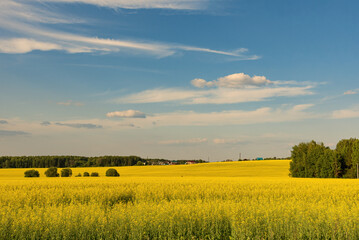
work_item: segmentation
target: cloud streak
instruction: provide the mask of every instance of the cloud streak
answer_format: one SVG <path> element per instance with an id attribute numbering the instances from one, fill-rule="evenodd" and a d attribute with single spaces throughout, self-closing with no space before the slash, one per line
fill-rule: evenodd
<path id="1" fill-rule="evenodd" d="M 61 123 L 57 122 L 56 124 L 55 122 L 55 125 L 60 126 L 64 126 L 73 128 L 77 128 L 94 129 L 100 129 L 104 127 L 102 125 L 98 125 L 90 123 Z"/>
<path id="2" fill-rule="evenodd" d="M 237 110 L 217 112 L 201 113 L 190 111 L 156 114 L 148 118 L 149 121 L 156 121 L 157 125 L 166 126 L 207 126 L 230 125 L 242 125 L 246 124 L 269 123 L 279 122 L 298 121 L 320 117 L 318 115 L 306 112 L 312 105 L 308 104 L 306 105 L 297 105 L 287 109 L 274 109 L 267 107 L 259 108 L 252 111 L 247 111 Z"/>
<path id="3" fill-rule="evenodd" d="M 3 53 L 16 54 L 27 53 L 35 50 L 46 51 L 57 50 L 61 50 L 63 49 L 60 45 L 52 43 L 47 42 L 43 42 L 32 39 L 20 38 L 12 38 L 10 39 L 0 39 L 0 52 Z"/>
<path id="4" fill-rule="evenodd" d="M 236 89 L 220 88 L 205 90 L 190 90 L 173 88 L 165 89 L 159 89 L 147 90 L 137 93 L 125 96 L 121 98 L 114 99 L 113 102 L 118 103 L 149 103 L 172 102 L 176 101 L 185 104 L 228 104 L 250 102 L 264 101 L 274 97 L 288 97 L 309 95 L 313 94 L 311 86 L 306 86 L 304 87 L 284 87 L 262 88 Z"/>
<path id="5" fill-rule="evenodd" d="M 191 138 L 193 139 L 179 140 L 169 140 L 159 141 L 158 143 L 162 145 L 181 145 L 192 144 L 190 145 L 196 144 L 207 143 L 208 141 L 208 139 L 206 138 Z"/>
<path id="6" fill-rule="evenodd" d="M 349 90 L 345 92 L 344 91 L 344 95 L 353 95 L 357 94 L 357 91 L 355 90 Z"/>
<path id="7" fill-rule="evenodd" d="M 146 118 L 146 114 L 142 112 L 135 110 L 127 110 L 125 111 L 120 111 L 110 112 L 106 114 L 107 117 L 111 117 L 128 118 Z"/>
<path id="8" fill-rule="evenodd" d="M 70 3 L 79 3 L 95 5 L 102 7 L 118 8 L 133 9 L 147 9 L 156 8 L 162 9 L 185 10 L 200 10 L 206 8 L 207 0 L 190 0 L 192 1 L 186 0 L 39 0 L 42 2 Z"/>
<path id="9" fill-rule="evenodd" d="M 270 84 L 274 83 L 273 82 L 269 80 L 264 76 L 256 76 L 250 77 L 249 75 L 242 73 L 236 73 L 234 74 L 229 75 L 222 77 L 221 77 L 214 81 L 207 81 L 203 79 L 199 79 L 199 78 L 192 80 L 191 82 L 193 86 L 201 88 L 206 87 L 213 87 L 213 86 L 229 88 L 241 88 L 251 86 L 264 86 Z"/>
<path id="10" fill-rule="evenodd" d="M 0 4 L 0 27 L 23 37 L 4 37 L 0 39 L 0 52 L 9 54 L 18 53 L 27 53 L 35 50 L 48 51 L 58 50 L 73 54 L 78 53 L 116 53 L 120 52 L 134 54 L 147 54 L 161 58 L 170 56 L 180 52 L 186 52 L 186 51 L 207 53 L 219 55 L 230 56 L 238 60 L 255 60 L 261 57 L 254 55 L 248 55 L 243 49 L 230 51 L 226 51 L 169 43 L 163 43 L 139 40 L 123 39 L 116 39 L 86 36 L 53 30 L 49 28 L 49 24 L 57 23 L 58 24 L 72 24 L 82 22 L 80 20 L 54 13 L 38 4 L 30 4 L 36 1 L 30 1 L 25 3 L 13 0 L 3 0 Z M 141 1 L 137 0 L 131 1 L 113 1 L 109 0 L 105 1 L 87 0 L 76 1 L 68 0 L 47 1 L 43 0 L 42 2 L 83 3 L 91 4 L 103 7 L 145 8 L 195 9 L 196 6 L 201 4 L 206 1 L 189 1 L 183 0 L 171 1 L 167 0 L 147 1 Z M 42 27 L 43 23 L 47 23 L 47 28 Z"/>
<path id="11" fill-rule="evenodd" d="M 30 133 L 22 131 L 18 131 L 4 130 L 0 130 L 0 137 L 5 136 L 19 136 L 30 135 Z"/>
<path id="12" fill-rule="evenodd" d="M 75 102 L 71 100 L 69 100 L 65 102 L 60 102 L 56 103 L 59 105 L 68 106 L 83 106 L 84 104 L 80 102 Z"/>
<path id="13" fill-rule="evenodd" d="M 343 110 L 339 110 L 333 111 L 332 116 L 333 119 L 344 119 L 355 118 L 359 118 L 359 110 L 355 109 L 341 109 Z"/>
<path id="14" fill-rule="evenodd" d="M 119 104 L 126 103 L 153 103 L 176 102 L 183 104 L 229 104 L 249 102 L 255 102 L 264 101 L 276 97 L 288 97 L 312 95 L 312 85 L 302 86 L 293 86 L 298 84 L 294 82 L 272 81 L 268 80 L 265 76 L 256 76 L 250 77 L 249 75 L 242 73 L 237 73 L 221 77 L 214 81 L 207 81 L 203 79 L 197 78 L 191 81 L 191 84 L 196 87 L 196 89 L 166 88 L 150 89 L 135 93 L 119 98 L 114 99 L 111 101 Z"/>

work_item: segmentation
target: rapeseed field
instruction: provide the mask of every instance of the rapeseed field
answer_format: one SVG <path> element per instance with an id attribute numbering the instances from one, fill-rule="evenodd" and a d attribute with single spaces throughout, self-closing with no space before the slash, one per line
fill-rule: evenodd
<path id="1" fill-rule="evenodd" d="M 100 177 L 45 178 L 43 173 L 47 169 L 38 169 L 42 177 L 33 179 L 23 178 L 24 169 L 0 169 L 0 239 L 359 239 L 359 182 L 354 179 L 295 179 L 288 176 L 289 161 L 277 161 L 264 161 L 213 163 L 183 166 L 156 166 L 116 167 L 121 177 L 105 177 L 105 171 L 109 168 L 73 168 L 73 175 L 85 172 L 98 172 Z"/>

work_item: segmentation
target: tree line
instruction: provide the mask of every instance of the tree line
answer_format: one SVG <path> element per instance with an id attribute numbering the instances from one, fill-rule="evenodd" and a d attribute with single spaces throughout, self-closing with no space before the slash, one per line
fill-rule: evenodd
<path id="1" fill-rule="evenodd" d="M 359 139 L 353 138 L 341 140 L 338 142 L 335 149 L 331 149 L 322 143 L 318 143 L 314 141 L 299 144 L 294 146 L 291 153 L 290 174 L 292 177 L 315 178 L 357 178 L 357 164 L 359 164 Z"/>
<path id="2" fill-rule="evenodd" d="M 59 177 L 60 175 L 57 171 L 58 169 L 55 167 L 49 167 L 45 172 L 46 177 Z M 40 174 L 38 170 L 32 169 L 33 170 L 28 170 L 24 172 L 24 177 L 29 178 L 40 177 Z M 111 168 L 106 171 L 106 176 L 109 177 L 119 177 L 120 175 L 115 168 Z M 62 170 L 61 168 L 61 177 L 71 177 L 72 175 L 72 169 L 68 168 L 63 168 Z M 88 176 L 95 177 L 99 177 L 99 176 L 98 172 L 92 172 L 91 175 L 87 172 L 84 172 L 83 175 L 85 177 L 90 177 Z M 82 175 L 83 174 L 79 173 L 74 177 L 82 177 Z"/>
<path id="3" fill-rule="evenodd" d="M 183 160 L 171 161 L 164 159 L 146 159 L 136 156 L 103 156 L 95 157 L 73 156 L 0 156 L 0 168 L 43 168 L 56 167 L 60 168 L 75 167 L 94 167 L 117 166 L 125 166 L 144 165 L 148 165 L 167 164 L 171 162 L 175 162 L 177 164 L 185 164 L 188 160 Z M 206 161 L 200 160 L 192 160 L 198 163 L 204 162 Z"/>

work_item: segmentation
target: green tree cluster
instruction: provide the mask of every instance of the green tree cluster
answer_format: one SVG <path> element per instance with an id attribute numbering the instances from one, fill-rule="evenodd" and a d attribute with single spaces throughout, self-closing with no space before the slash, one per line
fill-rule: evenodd
<path id="1" fill-rule="evenodd" d="M 350 139 L 344 139 L 338 142 L 335 149 L 333 150 L 328 147 L 324 146 L 324 144 L 313 141 L 306 143 L 301 143 L 294 146 L 291 153 L 292 160 L 290 164 L 290 174 L 292 177 L 315 178 L 357 178 L 357 164 L 359 164 L 359 139 L 352 138 Z"/>
<path id="2" fill-rule="evenodd" d="M 72 170 L 68 168 L 65 168 L 61 170 L 61 177 L 71 177 L 72 175 Z"/>
<path id="3" fill-rule="evenodd" d="M 106 176 L 109 177 L 119 177 L 120 175 L 116 169 L 111 168 L 106 171 Z"/>
<path id="4" fill-rule="evenodd" d="M 49 168 L 45 171 L 46 178 L 47 177 L 59 177 L 59 173 L 57 172 L 57 168 L 55 167 L 51 167 Z"/>
<path id="5" fill-rule="evenodd" d="M 34 170 L 28 170 L 24 172 L 24 176 L 27 177 L 40 177 L 40 175 L 38 171 L 33 169 Z"/>

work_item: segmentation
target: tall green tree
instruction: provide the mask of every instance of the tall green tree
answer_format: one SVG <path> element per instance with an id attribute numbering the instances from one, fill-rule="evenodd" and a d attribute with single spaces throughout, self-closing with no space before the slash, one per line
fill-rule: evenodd
<path id="1" fill-rule="evenodd" d="M 358 164 L 359 164 L 359 140 L 358 140 L 354 142 L 352 148 L 352 160 L 353 168 L 355 168 L 355 172 L 356 172 Z M 356 177 L 358 178 L 358 173 Z"/>

